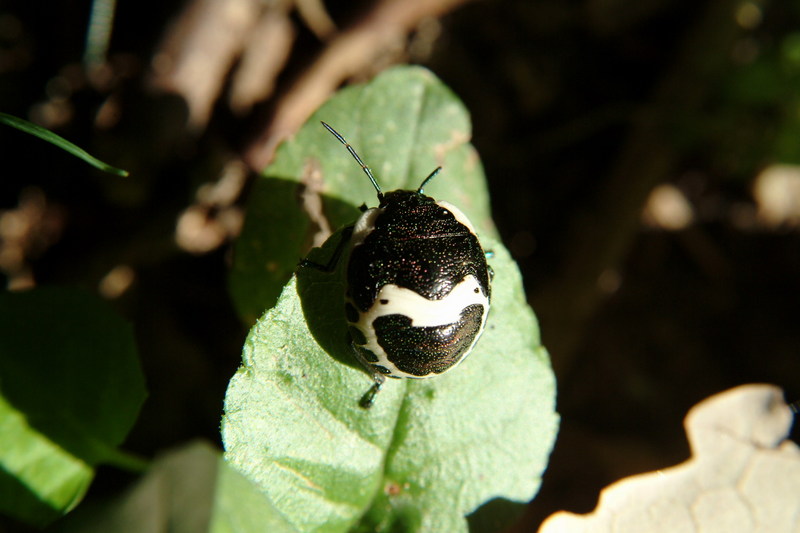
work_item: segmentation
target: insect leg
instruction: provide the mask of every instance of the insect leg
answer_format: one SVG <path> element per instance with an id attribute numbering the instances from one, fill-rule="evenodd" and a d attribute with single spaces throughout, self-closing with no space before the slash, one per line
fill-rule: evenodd
<path id="1" fill-rule="evenodd" d="M 373 405 L 376 395 L 380 390 L 386 378 L 373 367 L 364 357 L 360 352 L 354 343 L 350 343 L 356 358 L 371 376 L 374 381 L 373 385 L 364 395 L 358 404 L 363 408 L 368 409 Z"/>
<path id="2" fill-rule="evenodd" d="M 313 268 L 328 273 L 333 272 L 337 266 L 343 252 L 347 245 L 348 245 L 353 232 L 353 226 L 348 226 L 342 230 L 341 239 L 329 260 L 324 264 L 315 262 L 308 259 L 302 259 L 299 263 L 298 267 L 304 267 Z"/>

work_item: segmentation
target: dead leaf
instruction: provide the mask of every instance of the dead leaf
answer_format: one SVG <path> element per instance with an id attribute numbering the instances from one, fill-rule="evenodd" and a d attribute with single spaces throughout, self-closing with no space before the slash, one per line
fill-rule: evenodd
<path id="1" fill-rule="evenodd" d="M 796 444 L 786 438 L 794 418 L 778 387 L 760 384 L 741 386 L 708 398 L 691 409 L 684 422 L 693 454 L 689 460 L 675 467 L 626 478 L 604 489 L 594 513 L 578 515 L 562 511 L 551 515 L 542 525 L 538 533 L 607 532 L 623 533 L 630 532 L 701 532 L 705 533 L 754 532 L 800 532 L 800 450 Z"/>

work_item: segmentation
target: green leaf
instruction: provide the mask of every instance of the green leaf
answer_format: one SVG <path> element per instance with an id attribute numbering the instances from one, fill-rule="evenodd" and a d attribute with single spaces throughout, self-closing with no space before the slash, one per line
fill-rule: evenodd
<path id="1" fill-rule="evenodd" d="M 229 385 L 222 431 L 229 461 L 255 481 L 299 531 L 347 531 L 363 516 L 363 531 L 465 531 L 465 516 L 495 497 L 522 502 L 535 496 L 556 432 L 557 416 L 554 412 L 555 385 L 546 351 L 540 346 L 536 319 L 525 302 L 518 271 L 500 243 L 485 238 L 484 244 L 495 252 L 493 300 L 487 328 L 471 356 L 454 371 L 430 380 L 388 380 L 370 411 L 359 408 L 357 403 L 371 383 L 367 375 L 355 362 L 346 340 L 346 326 L 341 312 L 344 288 L 340 277 L 304 268 L 286 287 L 275 308 L 266 313 L 249 334 L 243 355 L 244 363 Z M 330 253 L 336 237 L 321 251 Z"/>
<path id="2" fill-rule="evenodd" d="M 133 425 L 145 395 L 142 375 L 138 363 L 131 326 L 116 315 L 108 304 L 83 291 L 59 288 L 40 288 L 22 293 L 0 293 L 0 472 L 0 511 L 32 524 L 46 523 L 68 511 L 81 500 L 93 477 L 95 465 L 109 463 L 128 468 L 138 468 L 142 463 L 117 449 Z"/>
<path id="3" fill-rule="evenodd" d="M 58 147 L 83 160 L 94 167 L 106 172 L 125 177 L 129 175 L 127 171 L 113 167 L 105 163 L 94 157 L 84 150 L 56 134 L 40 126 L 20 118 L 4 113 L 0 113 L 0 124 L 5 124 L 37 137 Z"/>
<path id="4" fill-rule="evenodd" d="M 216 452 L 216 463 L 218 471 L 217 486 L 214 498 L 214 507 L 210 523 L 209 531 L 213 533 L 261 533 L 265 531 L 274 532 L 297 532 L 262 491 L 237 470 L 232 467 Z"/>
<path id="5" fill-rule="evenodd" d="M 267 278 L 256 266 L 286 258 L 287 264 L 270 269 L 289 275 L 302 252 L 297 241 L 312 231 L 308 217 L 289 215 L 297 210 L 297 182 L 315 172 L 322 181 L 323 212 L 334 228 L 354 222 L 360 203 L 374 204 L 375 191 L 342 145 L 317 123 L 322 118 L 342 133 L 374 171 L 384 190 L 415 188 L 439 164 L 445 168 L 425 192 L 461 207 L 476 225 L 484 248 L 495 253 L 490 263 L 494 271 L 492 304 L 486 329 L 471 356 L 452 372 L 428 380 L 388 380 L 372 408 L 366 411 L 357 404 L 372 382 L 351 353 L 343 310 L 343 260 L 333 274 L 306 267 L 289 280 L 274 306 L 252 328 L 243 351 L 243 364 L 229 384 L 222 427 L 227 460 L 254 482 L 291 524 L 290 530 L 324 532 L 361 531 L 466 531 L 469 527 L 498 528 L 511 503 L 529 501 L 537 492 L 557 430 L 554 378 L 546 351 L 540 344 L 538 324 L 525 299 L 518 269 L 503 246 L 494 237 L 483 174 L 477 156 L 468 143 L 469 121 L 464 108 L 434 76 L 420 68 L 397 68 L 378 77 L 372 83 L 343 90 L 311 118 L 294 139 L 282 146 L 250 204 L 248 226 L 237 247 L 237 262 L 248 256 L 252 268 L 240 268 L 231 284 L 239 286 L 240 308 L 249 314 L 269 305 L 269 291 L 259 287 Z M 308 257 L 323 264 L 331 256 L 342 235 L 338 232 Z M 276 191 L 268 214 L 257 202 L 270 199 L 269 190 Z"/>
<path id="6" fill-rule="evenodd" d="M 402 67 L 387 71 L 370 83 L 344 89 L 316 112 L 295 136 L 278 149 L 275 160 L 254 185 L 242 233 L 236 244 L 230 283 L 232 297 L 241 315 L 251 324 L 267 308 L 272 306 L 297 265 L 311 247 L 320 228 L 320 216 L 332 231 L 352 222 L 359 216 L 359 206 L 377 204 L 375 190 L 344 147 L 319 123 L 322 119 L 339 131 L 359 153 L 364 162 L 370 166 L 384 192 L 400 188 L 415 189 L 434 168 L 441 165 L 444 169 L 425 189 L 426 194 L 452 203 L 463 210 L 483 235 L 497 236 L 490 216 L 489 199 L 479 158 L 470 143 L 471 129 L 468 113 L 456 96 L 426 69 L 413 67 Z M 313 205 L 321 200 L 322 214 L 316 214 Z"/>
<path id="7" fill-rule="evenodd" d="M 123 493 L 102 501 L 88 502 L 58 524 L 55 530 L 60 533 L 136 533 L 170 531 L 177 533 L 189 533 L 205 531 L 212 533 L 253 533 L 294 531 L 266 497 L 249 481 L 225 462 L 217 449 L 204 442 L 192 442 L 162 455 L 153 462 L 143 477 Z"/>

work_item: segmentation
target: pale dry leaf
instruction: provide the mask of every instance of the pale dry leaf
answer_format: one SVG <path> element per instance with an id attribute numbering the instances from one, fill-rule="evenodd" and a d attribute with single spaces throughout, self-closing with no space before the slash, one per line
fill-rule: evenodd
<path id="1" fill-rule="evenodd" d="M 604 489 L 595 512 L 583 516 L 561 511 L 550 516 L 541 526 L 539 533 L 608 532 L 622 533 L 633 532 L 705 533 L 754 532 L 775 533 L 800 532 L 800 447 L 786 438 L 792 423 L 793 414 L 783 400 L 782 390 L 774 386 L 761 384 L 741 386 L 706 399 L 691 409 L 684 422 L 692 451 L 692 457 L 684 463 L 667 469 L 626 478 Z"/>

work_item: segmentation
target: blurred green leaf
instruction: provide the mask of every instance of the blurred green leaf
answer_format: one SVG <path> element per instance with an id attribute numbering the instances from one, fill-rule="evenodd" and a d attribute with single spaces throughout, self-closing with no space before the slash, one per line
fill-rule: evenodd
<path id="1" fill-rule="evenodd" d="M 131 326 L 115 314 L 108 304 L 83 291 L 61 288 L 39 288 L 28 292 L 0 294 L 0 472 L 0 511 L 32 524 L 43 524 L 68 511 L 81 500 L 93 477 L 95 465 L 108 463 L 127 468 L 140 468 L 141 462 L 117 450 L 133 424 L 145 396 L 143 378 L 139 367 Z"/>
<path id="2" fill-rule="evenodd" d="M 556 434 L 555 383 L 547 354 L 540 342 L 537 322 L 525 299 L 519 272 L 504 247 L 494 237 L 483 174 L 477 156 L 467 143 L 469 123 L 462 105 L 426 70 L 402 67 L 384 74 L 370 84 L 344 90 L 318 112 L 295 138 L 280 149 L 273 165 L 265 171 L 264 187 L 277 179 L 288 189 L 311 169 L 321 177 L 325 214 L 334 228 L 353 222 L 363 201 L 374 205 L 374 190 L 344 148 L 317 123 L 322 118 L 343 134 L 372 168 L 384 189 L 415 188 L 440 163 L 445 169 L 425 192 L 460 206 L 476 224 L 484 247 L 496 253 L 490 262 L 494 270 L 492 306 L 487 327 L 473 354 L 454 371 L 430 380 L 389 380 L 370 411 L 357 404 L 372 382 L 351 354 L 343 311 L 342 261 L 334 274 L 301 268 L 284 288 L 277 304 L 254 325 L 244 347 L 243 364 L 229 384 L 222 425 L 227 460 L 255 482 L 297 531 L 467 531 L 467 516 L 491 501 L 526 502 L 536 494 Z M 280 217 L 273 216 L 270 224 L 249 228 L 238 244 L 237 257 L 260 257 L 252 264 L 267 264 L 272 256 L 262 246 L 271 238 L 296 252 L 296 259 L 283 267 L 289 273 L 302 252 L 296 243 L 286 242 L 309 229 L 282 229 Z M 252 293 L 239 292 L 240 302 L 249 314 L 269 305 L 257 288 L 262 272 L 240 269 L 238 282 Z M 337 233 L 309 257 L 322 263 L 332 253 L 342 234 Z M 490 515 L 509 506 L 495 505 L 482 508 L 480 523 L 494 523 Z M 249 210 L 259 212 L 261 207 L 251 202 Z"/>
<path id="3" fill-rule="evenodd" d="M 800 69 L 800 32 L 795 32 L 786 35 L 780 44 L 781 48 L 780 52 L 781 58 L 786 66 L 790 69 L 792 74 L 796 74 Z"/>
<path id="4" fill-rule="evenodd" d="M 25 120 L 5 113 L 0 113 L 0 124 L 5 124 L 37 137 L 56 146 L 81 159 L 100 170 L 120 176 L 125 177 L 129 174 L 126 170 L 118 169 L 107 164 L 92 156 L 86 151 L 47 129 Z"/>
<path id="5" fill-rule="evenodd" d="M 142 478 L 122 494 L 83 506 L 67 517 L 54 528 L 58 533 L 156 533 L 167 531 L 178 533 L 208 532 L 213 533 L 253 533 L 294 531 L 261 492 L 249 481 L 225 462 L 217 449 L 204 442 L 193 442 L 166 453 L 155 460 Z"/>

